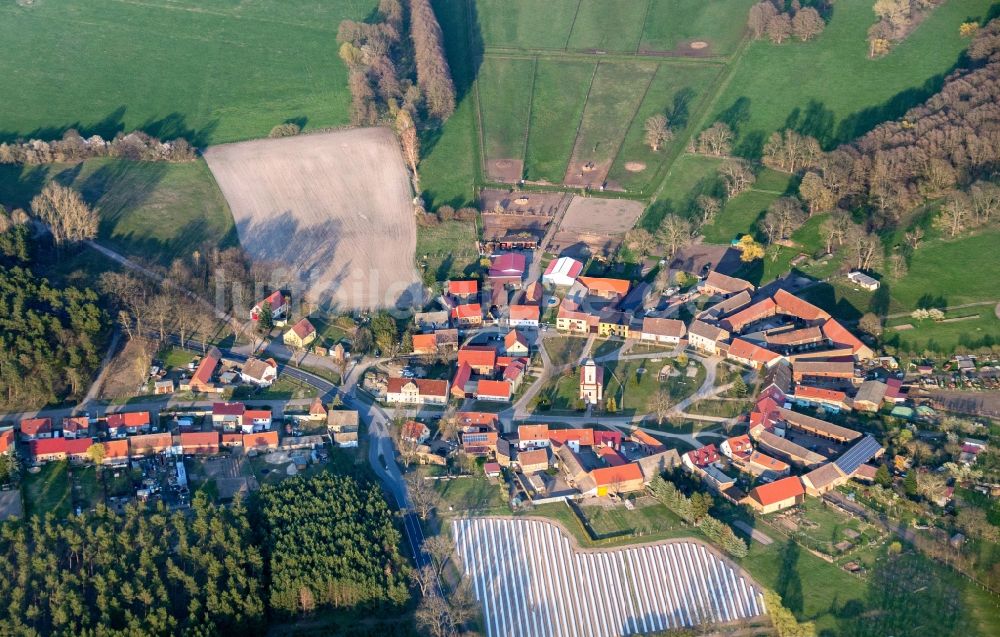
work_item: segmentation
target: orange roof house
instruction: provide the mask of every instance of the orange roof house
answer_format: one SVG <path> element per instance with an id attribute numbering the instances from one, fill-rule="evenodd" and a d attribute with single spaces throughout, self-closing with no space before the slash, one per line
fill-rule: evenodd
<path id="1" fill-rule="evenodd" d="M 479 303 L 471 304 L 459 305 L 452 309 L 451 317 L 455 323 L 459 325 L 478 324 L 482 322 L 482 308 Z"/>
<path id="2" fill-rule="evenodd" d="M 628 294 L 630 283 L 628 280 L 608 278 L 592 277 L 585 277 L 581 276 L 576 279 L 583 284 L 591 294 L 608 298 L 619 296 L 623 297 Z"/>
<path id="3" fill-rule="evenodd" d="M 549 446 L 549 429 L 547 424 L 539 424 L 537 425 L 520 425 L 518 428 L 518 445 L 520 449 L 524 449 L 532 447 Z"/>
<path id="4" fill-rule="evenodd" d="M 212 382 L 212 377 L 222 358 L 222 354 L 217 348 L 213 347 L 201 361 L 189 382 L 190 389 L 194 392 L 209 392 L 214 390 L 214 385 Z"/>
<path id="5" fill-rule="evenodd" d="M 475 296 L 478 292 L 478 280 L 453 280 L 448 282 L 448 293 L 453 296 L 462 297 Z"/>
<path id="6" fill-rule="evenodd" d="M 790 293 L 783 289 L 779 289 L 773 296 L 778 312 L 796 317 L 806 321 L 816 321 L 830 318 L 830 314 L 818 307 Z"/>
<path id="7" fill-rule="evenodd" d="M 480 400 L 501 401 L 510 401 L 512 394 L 512 387 L 510 382 L 506 380 L 494 381 L 496 380 L 479 380 L 476 391 L 476 398 Z"/>
<path id="8" fill-rule="evenodd" d="M 745 501 L 753 508 L 762 513 L 769 513 L 793 506 L 803 501 L 805 492 L 799 477 L 791 476 L 768 484 L 761 485 L 753 489 Z"/>
<path id="9" fill-rule="evenodd" d="M 497 429 L 499 424 L 499 414 L 487 412 L 457 412 L 455 416 L 460 427 L 464 429 L 475 428 L 473 429 L 486 428 Z"/>
<path id="10" fill-rule="evenodd" d="M 467 346 L 460 349 L 458 353 L 458 362 L 459 366 L 466 364 L 474 371 L 481 374 L 488 374 L 492 373 L 496 365 L 497 352 L 493 347 L 487 346 Z"/>
<path id="11" fill-rule="evenodd" d="M 128 459 L 130 454 L 129 449 L 129 440 L 110 440 L 103 443 L 104 451 L 104 463 L 114 463 L 123 461 Z"/>
<path id="12" fill-rule="evenodd" d="M 11 428 L 0 431 L 0 454 L 6 453 L 13 448 L 15 440 L 15 434 L 14 429 Z"/>
<path id="13" fill-rule="evenodd" d="M 766 298 L 728 317 L 724 318 L 721 322 L 722 327 L 734 333 L 742 331 L 744 327 L 760 320 L 774 316 L 777 312 L 777 306 L 771 298 Z"/>
<path id="14" fill-rule="evenodd" d="M 822 328 L 823 334 L 835 344 L 850 347 L 854 355 L 857 360 L 867 360 L 872 358 L 874 354 L 871 348 L 866 345 L 859 339 L 834 319 L 830 319 L 823 324 Z"/>
<path id="15" fill-rule="evenodd" d="M 783 357 L 781 355 L 742 339 L 736 338 L 732 341 L 727 354 L 727 358 L 731 359 L 750 366 L 755 369 L 759 369 L 766 365 L 770 365 Z"/>
<path id="16" fill-rule="evenodd" d="M 249 449 L 253 448 L 258 449 L 277 448 L 279 441 L 277 431 L 267 431 L 243 435 L 243 444 L 244 448 Z"/>
<path id="17" fill-rule="evenodd" d="M 570 429 L 561 429 L 557 430 L 553 429 L 548 430 L 548 436 L 551 442 L 562 444 L 569 444 L 575 451 L 579 451 L 579 446 L 592 446 L 595 444 L 594 431 L 592 428 L 583 428 L 579 429 L 574 428 Z"/>
<path id="18" fill-rule="evenodd" d="M 538 305 L 511 305 L 509 308 L 509 319 L 512 325 L 537 325 L 539 319 L 540 311 Z"/>
<path id="19" fill-rule="evenodd" d="M 138 457 L 150 454 L 162 452 L 172 446 L 172 436 L 168 433 L 154 433 L 134 436 L 130 437 L 126 440 L 129 446 L 130 455 Z"/>
<path id="20" fill-rule="evenodd" d="M 213 454 L 218 452 L 220 439 L 218 431 L 211 431 L 209 432 L 184 432 L 179 435 L 179 443 L 184 453 L 191 454 Z"/>
<path id="21" fill-rule="evenodd" d="M 413 353 L 423 355 L 432 355 L 437 353 L 437 338 L 435 333 L 428 334 L 414 334 L 412 337 Z"/>
<path id="22" fill-rule="evenodd" d="M 839 408 L 849 408 L 847 396 L 845 392 L 800 384 L 795 387 L 794 394 L 795 399 L 803 402 L 823 404 L 835 406 Z"/>
<path id="23" fill-rule="evenodd" d="M 464 399 L 467 393 L 465 388 L 471 379 L 472 369 L 467 363 L 461 363 L 458 368 L 452 381 L 451 394 L 457 398 Z"/>
<path id="24" fill-rule="evenodd" d="M 591 470 L 590 475 L 596 486 L 596 495 L 601 496 L 611 493 L 624 493 L 641 490 L 644 486 L 644 478 L 640 466 L 634 462 L 622 465 L 604 467 Z"/>
<path id="25" fill-rule="evenodd" d="M 31 418 L 20 421 L 20 430 L 22 438 L 31 439 L 41 437 L 52 436 L 52 422 L 51 418 Z"/>

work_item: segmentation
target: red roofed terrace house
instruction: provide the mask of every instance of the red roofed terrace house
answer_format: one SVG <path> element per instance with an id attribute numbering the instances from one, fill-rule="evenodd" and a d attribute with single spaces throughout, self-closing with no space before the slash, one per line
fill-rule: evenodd
<path id="1" fill-rule="evenodd" d="M 20 421 L 20 433 L 21 439 L 26 441 L 53 438 L 54 432 L 51 418 L 31 418 Z"/>
<path id="2" fill-rule="evenodd" d="M 68 459 L 75 462 L 81 462 L 89 459 L 88 450 L 94 443 L 93 439 L 89 438 L 70 439 L 62 438 L 44 438 L 28 440 L 28 454 L 34 463 L 41 463 Z"/>
<path id="3" fill-rule="evenodd" d="M 481 304 L 471 304 L 459 305 L 452 309 L 451 317 L 453 324 L 457 327 L 467 327 L 478 326 L 483 323 L 483 316 Z"/>
<path id="4" fill-rule="evenodd" d="M 509 286 L 517 288 L 521 286 L 523 276 L 526 269 L 526 258 L 524 254 L 518 253 L 506 253 L 492 258 L 488 276 L 490 282 L 497 286 Z"/>
<path id="5" fill-rule="evenodd" d="M 250 312 L 251 320 L 256 321 L 260 319 L 262 309 L 265 304 L 269 305 L 271 309 L 272 320 L 277 323 L 282 322 L 287 319 L 288 312 L 290 308 L 289 299 L 279 290 L 275 290 L 265 299 L 254 306 Z"/>
<path id="6" fill-rule="evenodd" d="M 69 438 L 85 437 L 89 435 L 89 418 L 85 416 L 77 416 L 73 417 L 65 417 L 62 421 L 62 437 Z"/>
<path id="7" fill-rule="evenodd" d="M 129 412 L 112 414 L 107 416 L 107 426 L 109 436 L 113 438 L 123 438 L 130 435 L 149 433 L 151 427 L 150 412 L 142 411 L 144 412 Z"/>

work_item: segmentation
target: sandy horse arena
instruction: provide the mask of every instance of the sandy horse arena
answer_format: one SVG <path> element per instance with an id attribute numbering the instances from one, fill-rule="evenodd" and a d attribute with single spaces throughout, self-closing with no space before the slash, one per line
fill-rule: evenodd
<path id="1" fill-rule="evenodd" d="M 585 253 L 594 254 L 611 253 L 620 245 L 625 233 L 633 227 L 643 212 L 644 206 L 641 202 L 630 200 L 574 196 L 558 229 L 549 247 L 551 252 L 583 257 Z"/>
<path id="2" fill-rule="evenodd" d="M 423 295 L 414 263 L 416 232 L 409 176 L 396 139 L 387 128 L 368 128 L 220 145 L 209 148 L 204 156 L 233 212 L 241 243 L 253 260 L 277 266 L 272 286 L 302 291 L 308 299 L 336 310 L 367 309 L 411 304 L 410 299 Z"/>

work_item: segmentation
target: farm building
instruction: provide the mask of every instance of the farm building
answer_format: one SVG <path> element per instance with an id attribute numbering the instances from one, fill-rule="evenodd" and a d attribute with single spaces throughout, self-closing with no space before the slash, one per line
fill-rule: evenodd
<path id="1" fill-rule="evenodd" d="M 745 499 L 744 502 L 760 513 L 765 514 L 781 510 L 803 502 L 805 493 L 802 483 L 798 477 L 792 476 L 771 483 L 755 487 Z"/>
<path id="2" fill-rule="evenodd" d="M 211 381 L 222 358 L 222 354 L 217 348 L 213 347 L 201 361 L 187 385 L 181 384 L 181 390 L 188 389 L 193 392 L 200 393 L 221 393 L 222 389 L 217 386 Z"/>
<path id="3" fill-rule="evenodd" d="M 887 389 L 887 384 L 877 380 L 866 380 L 859 388 L 854 398 L 853 403 L 854 408 L 859 411 L 874 412 L 878 411 L 884 399 Z"/>
<path id="4" fill-rule="evenodd" d="M 698 287 L 699 291 L 704 294 L 711 295 L 731 296 L 745 291 L 751 293 L 756 290 L 755 286 L 749 282 L 741 279 L 725 275 L 714 270 L 709 272 L 705 280 L 700 283 Z"/>
<path id="5" fill-rule="evenodd" d="M 671 344 L 678 344 L 686 332 L 686 326 L 682 321 L 673 319 L 645 317 L 642 322 L 641 331 L 639 335 L 641 341 Z"/>
<path id="6" fill-rule="evenodd" d="M 850 271 L 847 276 L 848 279 L 863 289 L 870 291 L 876 291 L 880 286 L 880 282 L 872 277 L 860 271 Z"/>
<path id="7" fill-rule="evenodd" d="M 696 320 L 691 323 L 688 329 L 688 336 L 689 344 L 699 350 L 708 353 L 713 354 L 717 353 L 719 343 L 729 338 L 729 331 L 703 321 Z"/>
<path id="8" fill-rule="evenodd" d="M 582 271 L 583 265 L 581 262 L 569 257 L 561 257 L 550 262 L 542 276 L 542 281 L 546 284 L 555 286 L 566 287 L 572 286 Z"/>

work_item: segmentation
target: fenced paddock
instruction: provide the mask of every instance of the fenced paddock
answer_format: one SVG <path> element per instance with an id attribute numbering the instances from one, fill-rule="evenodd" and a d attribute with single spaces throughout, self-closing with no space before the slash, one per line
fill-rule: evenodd
<path id="1" fill-rule="evenodd" d="M 705 545 L 693 540 L 676 540 L 609 550 L 580 550 L 556 523 L 533 519 L 475 518 L 454 520 L 451 524 L 457 552 L 483 611 L 487 637 L 514 636 L 518 637 L 553 636 L 615 637 L 696 625 L 704 621 L 730 622 L 755 618 L 765 613 L 761 590 L 747 575 Z"/>

